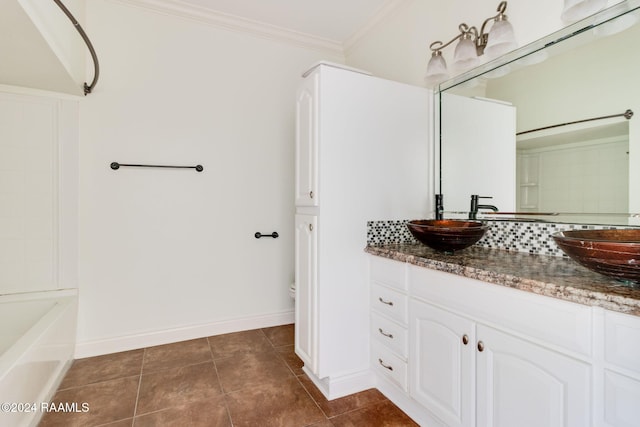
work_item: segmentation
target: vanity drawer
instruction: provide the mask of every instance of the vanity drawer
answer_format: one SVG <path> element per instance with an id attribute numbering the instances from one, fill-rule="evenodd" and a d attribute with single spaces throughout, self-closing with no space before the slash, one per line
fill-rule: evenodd
<path id="1" fill-rule="evenodd" d="M 407 328 L 400 325 L 384 317 L 372 312 L 371 317 L 371 336 L 381 344 L 386 346 L 393 351 L 406 360 L 408 351 L 407 340 Z"/>
<path id="2" fill-rule="evenodd" d="M 640 317 L 606 311 L 605 314 L 605 360 L 620 367 L 631 370 L 635 373 L 640 374 Z"/>
<path id="3" fill-rule="evenodd" d="M 371 363 L 373 372 L 389 380 L 399 386 L 403 391 L 407 391 L 407 363 L 401 359 L 391 351 L 380 345 L 374 342 L 371 353 L 372 357 Z"/>
<path id="4" fill-rule="evenodd" d="M 406 277 L 407 264 L 403 262 L 391 260 L 375 256 L 370 256 L 370 279 L 372 283 L 376 283 L 395 288 L 405 292 L 408 287 Z"/>
<path id="5" fill-rule="evenodd" d="M 406 295 L 387 287 L 376 284 L 372 284 L 370 302 L 371 308 L 380 312 L 406 325 L 408 321 L 408 299 Z"/>

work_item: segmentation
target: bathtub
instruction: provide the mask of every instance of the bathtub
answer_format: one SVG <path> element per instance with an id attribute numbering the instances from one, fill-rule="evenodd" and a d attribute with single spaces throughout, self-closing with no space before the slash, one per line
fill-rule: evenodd
<path id="1" fill-rule="evenodd" d="M 0 426 L 36 426 L 42 415 L 40 410 L 42 402 L 48 402 L 52 397 L 72 362 L 75 344 L 77 305 L 77 289 L 7 295 L 0 296 L 0 406 Z"/>

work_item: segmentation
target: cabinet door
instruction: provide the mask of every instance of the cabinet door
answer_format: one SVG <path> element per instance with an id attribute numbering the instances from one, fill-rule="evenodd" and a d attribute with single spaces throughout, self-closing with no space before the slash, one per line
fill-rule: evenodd
<path id="1" fill-rule="evenodd" d="M 477 426 L 508 427 L 516 426 L 522 427 L 591 426 L 590 407 L 590 365 L 483 325 L 477 325 Z"/>
<path id="2" fill-rule="evenodd" d="M 318 299 L 317 290 L 317 216 L 311 215 L 295 215 L 295 282 L 296 286 L 295 307 L 295 352 L 302 360 L 308 369 L 317 374 L 318 368 L 318 314 L 317 303 Z"/>
<path id="3" fill-rule="evenodd" d="M 443 421 L 449 426 L 473 426 L 475 421 L 475 397 L 474 362 L 475 354 L 473 346 L 475 341 L 474 331 L 475 325 L 470 320 L 428 304 L 412 300 L 410 304 L 410 356 L 409 371 L 411 396 Z"/>
<path id="4" fill-rule="evenodd" d="M 295 174 L 295 206 L 318 206 L 318 116 L 317 99 L 319 80 L 319 73 L 314 73 L 305 79 L 297 93 L 296 110 Z"/>
<path id="5" fill-rule="evenodd" d="M 638 426 L 640 418 L 640 358 L 640 317 L 607 311 L 604 315 L 604 359 L 606 366 L 602 374 L 602 385 L 596 388 L 597 396 L 602 396 L 604 403 L 602 409 L 598 414 L 597 425 L 622 427 Z"/>

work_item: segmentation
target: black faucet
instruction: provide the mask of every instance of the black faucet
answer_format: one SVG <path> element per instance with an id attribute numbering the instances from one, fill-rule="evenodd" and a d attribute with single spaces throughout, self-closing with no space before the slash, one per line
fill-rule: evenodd
<path id="1" fill-rule="evenodd" d="M 443 194 L 439 193 L 441 194 L 435 194 L 435 219 L 438 220 L 442 220 L 443 218 L 443 210 L 444 212 L 443 203 Z"/>
<path id="2" fill-rule="evenodd" d="M 489 209 L 495 212 L 498 212 L 498 208 L 493 205 L 482 205 L 478 204 L 479 199 L 484 198 L 491 199 L 491 196 L 485 196 L 471 195 L 471 202 L 469 215 L 469 219 L 474 220 L 476 219 L 477 215 L 479 209 Z"/>

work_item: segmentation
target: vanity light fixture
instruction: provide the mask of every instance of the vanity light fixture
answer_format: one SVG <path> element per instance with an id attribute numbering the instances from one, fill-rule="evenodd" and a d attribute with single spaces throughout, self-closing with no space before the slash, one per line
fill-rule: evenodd
<path id="1" fill-rule="evenodd" d="M 565 23 L 572 23 L 594 14 L 604 8 L 607 4 L 607 0 L 564 0 L 564 5 L 561 18 Z"/>
<path id="2" fill-rule="evenodd" d="M 459 41 L 455 48 L 453 63 L 456 70 L 463 71 L 478 65 L 480 61 L 479 57 L 485 54 L 492 59 L 517 47 L 512 26 L 508 21 L 505 13 L 507 6 L 507 1 L 501 1 L 498 6 L 496 15 L 486 19 L 479 30 L 474 26 L 469 27 L 466 23 L 461 23 L 458 28 L 460 33 L 448 42 L 436 41 L 430 45 L 432 55 L 427 66 L 426 79 L 427 83 L 431 85 L 444 81 L 449 76 L 446 63 L 442 55 L 442 50 L 457 40 Z M 487 25 L 490 21 L 494 21 L 490 31 L 485 31 Z"/>

